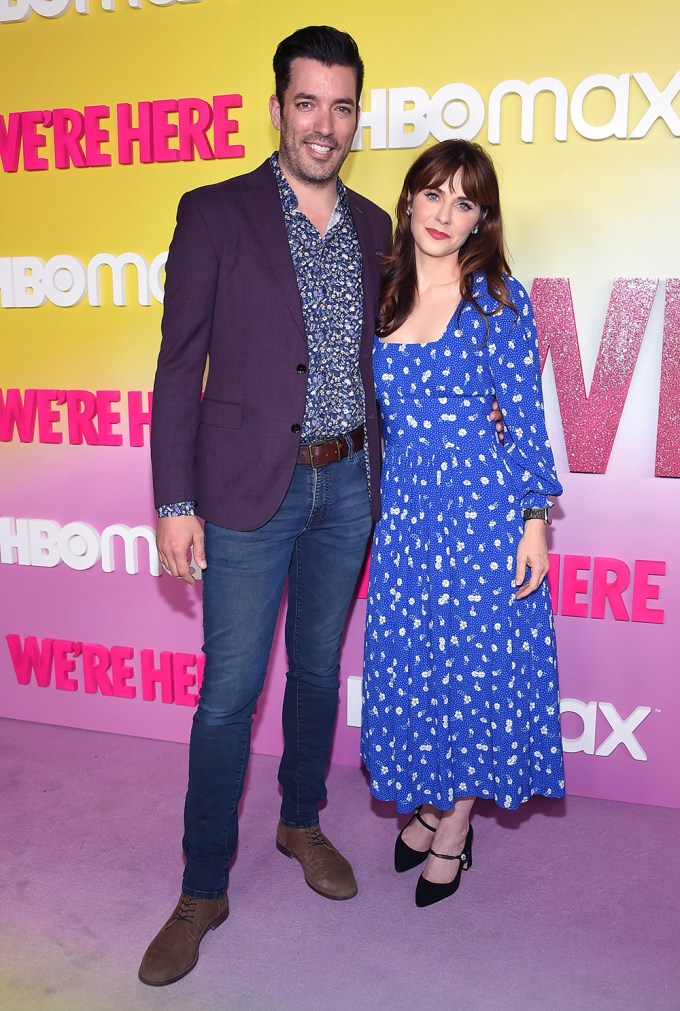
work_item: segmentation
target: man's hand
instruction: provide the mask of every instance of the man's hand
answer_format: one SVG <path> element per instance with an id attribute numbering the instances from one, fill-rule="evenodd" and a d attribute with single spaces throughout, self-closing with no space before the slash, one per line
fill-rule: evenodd
<path id="1" fill-rule="evenodd" d="M 518 588 L 516 592 L 516 599 L 521 599 L 528 596 L 540 586 L 549 569 L 549 563 L 545 531 L 545 523 L 540 519 L 525 520 L 525 532 L 518 545 L 515 584 Z M 527 565 L 531 568 L 531 578 L 525 583 Z"/>
<path id="2" fill-rule="evenodd" d="M 504 437 L 503 432 L 504 430 L 502 414 L 500 410 L 498 402 L 494 400 L 491 411 L 489 415 L 489 420 L 494 421 L 496 430 L 498 434 L 499 440 L 502 444 L 504 441 Z"/>
<path id="3" fill-rule="evenodd" d="M 192 586 L 196 581 L 189 566 L 189 552 L 192 547 L 196 564 L 202 569 L 206 568 L 204 537 L 203 529 L 196 516 L 181 516 L 158 518 L 156 541 L 160 562 L 173 576 L 181 578 Z"/>

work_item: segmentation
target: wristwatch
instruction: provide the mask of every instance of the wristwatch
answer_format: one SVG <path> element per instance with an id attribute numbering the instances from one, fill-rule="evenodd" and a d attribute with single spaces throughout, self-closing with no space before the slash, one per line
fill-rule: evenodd
<path id="1" fill-rule="evenodd" d="M 542 508 L 527 508 L 522 511 L 522 515 L 523 521 L 534 519 L 540 519 L 546 524 L 550 524 L 551 520 L 549 514 L 549 509 L 546 507 Z"/>

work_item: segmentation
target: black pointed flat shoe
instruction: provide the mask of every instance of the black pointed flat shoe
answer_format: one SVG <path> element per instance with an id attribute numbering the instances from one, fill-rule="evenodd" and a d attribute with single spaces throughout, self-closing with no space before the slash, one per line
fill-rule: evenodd
<path id="1" fill-rule="evenodd" d="M 456 856 L 437 853 L 431 849 L 428 853 L 438 858 L 446 860 L 459 860 L 459 865 L 456 875 L 450 883 L 435 883 L 424 878 L 422 873 L 418 879 L 415 896 L 416 905 L 422 908 L 438 902 L 454 894 L 457 890 L 460 883 L 462 869 L 469 870 L 472 865 L 472 854 L 473 832 L 472 826 L 470 824 L 466 838 L 463 852 Z"/>
<path id="2" fill-rule="evenodd" d="M 404 829 L 399 834 L 395 842 L 394 859 L 394 865 L 396 872 L 401 873 L 410 870 L 425 861 L 430 851 L 418 851 L 413 849 L 406 844 L 402 838 Z M 419 806 L 415 811 L 413 816 L 405 827 L 406 828 L 416 819 L 427 829 L 434 833 L 437 828 L 431 826 L 424 821 L 420 814 L 421 807 Z"/>

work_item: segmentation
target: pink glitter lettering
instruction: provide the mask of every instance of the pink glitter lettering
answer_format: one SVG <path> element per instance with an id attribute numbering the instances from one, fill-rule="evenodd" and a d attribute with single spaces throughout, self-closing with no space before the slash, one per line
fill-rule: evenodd
<path id="1" fill-rule="evenodd" d="M 605 473 L 608 463 L 647 323 L 658 281 L 652 278 L 616 279 L 613 286 L 603 333 L 589 394 L 586 393 L 569 281 L 564 278 L 535 278 L 531 294 L 536 314 L 542 366 L 550 349 L 570 470 L 587 473 Z"/>
<path id="2" fill-rule="evenodd" d="M 678 406 L 678 391 L 680 387 L 680 279 L 670 277 L 666 283 L 663 334 L 663 341 L 657 434 L 655 469 L 655 476 L 680 478 L 680 440 L 677 435 L 680 421 L 680 410 Z"/>

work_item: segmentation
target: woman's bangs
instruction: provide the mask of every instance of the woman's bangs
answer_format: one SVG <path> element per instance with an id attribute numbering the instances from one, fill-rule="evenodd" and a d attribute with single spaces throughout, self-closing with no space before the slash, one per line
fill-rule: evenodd
<path id="1" fill-rule="evenodd" d="M 463 192 L 468 199 L 481 206 L 489 205 L 488 194 L 484 192 L 483 182 L 473 167 L 458 159 L 455 164 L 443 163 L 438 165 L 423 167 L 414 180 L 413 191 L 415 193 L 428 189 L 434 189 L 447 187 L 460 169 Z"/>

